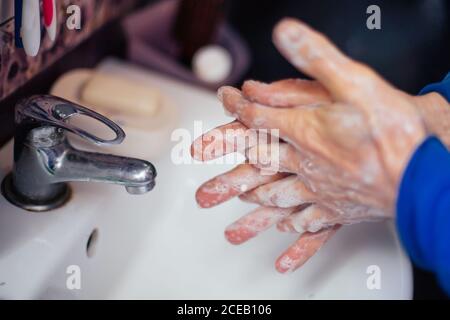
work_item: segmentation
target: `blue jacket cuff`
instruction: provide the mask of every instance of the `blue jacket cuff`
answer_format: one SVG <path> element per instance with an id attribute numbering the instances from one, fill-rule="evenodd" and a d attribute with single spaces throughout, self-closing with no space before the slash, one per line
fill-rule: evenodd
<path id="1" fill-rule="evenodd" d="M 441 94 L 443 96 L 450 102 L 450 72 L 444 79 L 442 82 L 432 84 L 428 85 L 419 92 L 419 95 L 421 95 L 432 92 L 437 92 Z"/>

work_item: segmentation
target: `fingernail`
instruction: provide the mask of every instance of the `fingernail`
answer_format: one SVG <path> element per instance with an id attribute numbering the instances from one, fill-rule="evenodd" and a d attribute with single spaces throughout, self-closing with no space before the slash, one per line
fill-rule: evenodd
<path id="1" fill-rule="evenodd" d="M 256 236 L 258 232 L 254 232 L 243 226 L 238 223 L 234 223 L 227 227 L 224 233 L 225 237 L 228 241 L 229 242 L 234 245 L 238 245 L 243 243 Z"/>
<path id="2" fill-rule="evenodd" d="M 281 21 L 274 29 L 273 41 L 280 51 L 286 55 L 291 60 L 295 58 L 295 61 L 291 61 L 294 65 L 298 67 L 302 67 L 305 62 L 300 57 L 299 52 L 301 48 L 304 44 L 304 31 L 306 26 L 296 20 L 292 19 L 287 19 Z"/>
<path id="3" fill-rule="evenodd" d="M 240 90 L 237 89 L 233 87 L 229 86 L 222 86 L 224 87 L 220 87 L 217 92 L 217 96 L 220 101 L 223 102 L 224 96 L 224 95 L 231 94 L 240 94 Z"/>
<path id="4" fill-rule="evenodd" d="M 224 91 L 226 87 L 220 87 L 217 91 L 217 97 L 222 103 L 223 101 L 223 97 Z"/>
<path id="5" fill-rule="evenodd" d="M 295 268 L 296 261 L 287 255 L 282 255 L 282 256 L 278 258 L 275 265 L 278 272 L 284 274 L 292 272 Z"/>
<path id="6" fill-rule="evenodd" d="M 297 29 L 288 25 L 287 27 L 282 27 L 278 33 L 276 35 L 275 41 L 278 46 L 279 44 L 283 48 L 289 52 L 296 52 L 299 47 L 300 43 L 301 36 Z"/>
<path id="7" fill-rule="evenodd" d="M 303 23 L 296 19 L 292 18 L 286 18 L 282 20 L 275 26 L 274 30 L 274 34 L 275 36 L 284 35 L 295 37 L 301 36 L 302 31 L 305 26 Z"/>

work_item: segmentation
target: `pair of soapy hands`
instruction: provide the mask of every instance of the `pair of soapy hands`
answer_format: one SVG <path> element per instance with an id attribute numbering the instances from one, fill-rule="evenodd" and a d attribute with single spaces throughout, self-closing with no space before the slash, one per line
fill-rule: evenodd
<path id="1" fill-rule="evenodd" d="M 368 67 L 345 56 L 326 37 L 295 19 L 284 19 L 274 29 L 273 40 L 280 52 L 297 68 L 315 80 L 288 79 L 269 84 L 252 81 L 246 81 L 241 90 L 229 87 L 220 88 L 218 95 L 224 106 L 237 120 L 205 134 L 192 144 L 193 158 L 204 161 L 221 156 L 228 152 L 240 152 L 247 156 L 247 162 L 203 184 L 197 191 L 196 200 L 201 207 L 210 208 L 239 195 L 242 200 L 258 204 L 257 208 L 228 227 L 225 232 L 226 237 L 232 244 L 241 244 L 275 224 L 280 231 L 300 233 L 299 238 L 276 260 L 276 269 L 282 273 L 295 270 L 307 261 L 342 225 L 394 218 L 397 192 L 403 171 L 416 147 L 431 133 L 438 136 L 449 146 L 450 141 L 449 105 L 443 97 L 435 93 L 419 96 L 411 96 L 394 88 Z M 272 151 L 273 145 L 258 142 L 242 147 L 224 133 L 230 130 L 246 135 L 249 129 L 278 129 L 281 141 L 277 149 L 278 172 L 270 175 L 262 173 L 261 169 L 267 168 L 267 155 Z M 226 147 L 223 152 L 207 153 L 211 145 Z"/>

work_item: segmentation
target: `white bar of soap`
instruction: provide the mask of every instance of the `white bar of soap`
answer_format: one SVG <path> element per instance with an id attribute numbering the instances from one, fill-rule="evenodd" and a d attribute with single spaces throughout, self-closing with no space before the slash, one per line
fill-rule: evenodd
<path id="1" fill-rule="evenodd" d="M 106 73 L 97 72 L 88 80 L 81 91 L 81 100 L 95 109 L 100 112 L 102 110 L 129 115 L 142 116 L 154 116 L 157 112 L 160 106 L 162 97 L 160 92 L 153 88 L 143 85 L 138 82 L 130 80 L 124 80 L 114 75 L 110 75 Z"/>

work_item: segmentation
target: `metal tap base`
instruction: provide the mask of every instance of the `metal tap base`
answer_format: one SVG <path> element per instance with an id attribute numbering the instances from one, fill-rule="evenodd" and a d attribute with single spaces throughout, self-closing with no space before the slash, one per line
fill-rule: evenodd
<path id="1" fill-rule="evenodd" d="M 62 206 L 70 199 L 71 195 L 71 190 L 68 184 L 62 184 L 61 192 L 57 194 L 54 198 L 44 201 L 38 201 L 36 202 L 21 195 L 16 191 L 13 185 L 12 179 L 12 175 L 10 172 L 3 180 L 1 186 L 1 192 L 6 199 L 12 204 L 18 207 L 31 212 L 44 212 L 56 209 Z"/>

